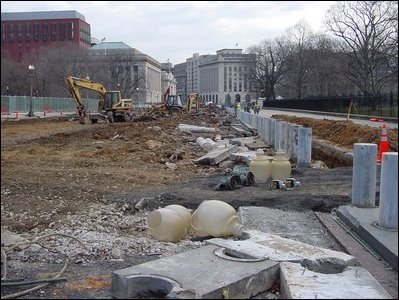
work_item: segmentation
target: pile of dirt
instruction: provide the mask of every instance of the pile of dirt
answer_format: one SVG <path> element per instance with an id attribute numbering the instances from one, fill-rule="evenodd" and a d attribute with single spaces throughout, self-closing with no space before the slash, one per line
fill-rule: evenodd
<path id="1" fill-rule="evenodd" d="M 329 141 L 341 147 L 352 149 L 355 143 L 372 143 L 379 144 L 381 139 L 381 129 L 368 126 L 369 125 L 362 125 L 356 124 L 351 121 L 340 121 L 324 119 L 317 119 L 302 117 L 296 117 L 285 115 L 274 115 L 273 118 L 283 121 L 312 128 L 312 133 L 315 138 L 317 138 Z M 391 151 L 396 152 L 398 151 L 398 129 L 388 129 L 388 140 Z"/>

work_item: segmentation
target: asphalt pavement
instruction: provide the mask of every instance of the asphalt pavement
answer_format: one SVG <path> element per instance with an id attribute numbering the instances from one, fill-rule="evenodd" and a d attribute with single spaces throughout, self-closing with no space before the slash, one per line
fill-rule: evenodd
<path id="1" fill-rule="evenodd" d="M 283 114 L 291 116 L 303 117 L 319 119 L 338 120 L 347 120 L 347 115 L 345 114 L 334 113 L 322 112 L 311 111 L 301 110 L 285 109 L 277 108 L 271 108 L 267 107 L 262 109 L 258 115 L 270 118 L 274 115 L 279 114 Z M 349 120 L 356 124 L 364 125 L 368 125 L 372 127 L 381 127 L 381 122 L 370 121 L 371 118 L 377 118 L 382 119 L 378 117 L 366 116 L 349 115 Z M 382 118 L 385 124 L 391 129 L 398 128 L 398 118 Z"/>

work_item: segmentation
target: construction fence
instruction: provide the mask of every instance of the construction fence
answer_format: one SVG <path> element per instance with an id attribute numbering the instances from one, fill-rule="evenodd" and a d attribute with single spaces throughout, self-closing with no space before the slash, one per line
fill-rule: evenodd
<path id="1" fill-rule="evenodd" d="M 7 114 L 20 113 L 28 113 L 30 109 L 31 102 L 32 100 L 32 108 L 33 112 L 76 112 L 76 101 L 72 98 L 39 97 L 21 96 L 1 96 L 1 115 Z M 83 102 L 87 111 L 93 111 L 93 112 L 98 110 L 98 99 L 84 99 Z"/>

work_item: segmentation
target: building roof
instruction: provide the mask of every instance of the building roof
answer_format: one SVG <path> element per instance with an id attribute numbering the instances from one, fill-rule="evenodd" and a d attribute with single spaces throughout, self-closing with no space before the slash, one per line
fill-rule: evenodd
<path id="1" fill-rule="evenodd" d="M 29 20 L 33 20 L 56 19 L 80 19 L 85 21 L 85 17 L 80 13 L 75 10 L 69 10 L 65 11 L 48 11 L 26 12 L 9 12 L 1 13 L 1 21 L 12 21 Z"/>
<path id="2" fill-rule="evenodd" d="M 134 49 L 131 47 L 123 42 L 102 42 L 100 43 L 95 45 L 90 49 L 97 50 L 104 50 L 121 49 Z"/>

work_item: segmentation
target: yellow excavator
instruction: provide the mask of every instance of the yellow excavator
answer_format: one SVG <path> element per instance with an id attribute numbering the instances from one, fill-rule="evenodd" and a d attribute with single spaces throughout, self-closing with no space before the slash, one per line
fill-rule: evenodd
<path id="1" fill-rule="evenodd" d="M 87 116 L 92 124 L 97 123 L 99 118 L 101 118 L 111 123 L 116 122 L 124 122 L 130 120 L 133 108 L 132 99 L 122 99 L 120 91 L 107 91 L 103 85 L 87 79 L 70 76 L 66 76 L 67 84 L 71 93 L 77 104 L 77 110 L 79 117 L 79 122 L 82 124 L 86 124 Z M 87 113 L 83 101 L 80 91 L 81 88 L 96 91 L 99 95 L 98 112 L 94 113 Z"/>

